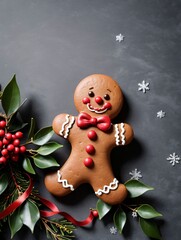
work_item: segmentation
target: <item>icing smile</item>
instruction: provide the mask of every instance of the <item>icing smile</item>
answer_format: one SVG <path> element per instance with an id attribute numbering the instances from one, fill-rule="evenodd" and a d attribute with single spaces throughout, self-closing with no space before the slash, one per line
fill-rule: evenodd
<path id="1" fill-rule="evenodd" d="M 89 111 L 94 112 L 100 114 L 104 113 L 111 108 L 111 104 L 108 102 L 106 102 L 102 107 L 98 108 L 99 107 L 94 107 L 89 103 L 87 103 L 87 107 Z"/>

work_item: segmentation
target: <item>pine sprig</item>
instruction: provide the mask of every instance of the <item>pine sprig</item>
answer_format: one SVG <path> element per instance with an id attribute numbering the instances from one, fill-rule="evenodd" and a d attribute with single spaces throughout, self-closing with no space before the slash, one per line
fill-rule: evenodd
<path id="1" fill-rule="evenodd" d="M 41 218 L 42 223 L 44 226 L 46 230 L 47 237 L 50 237 L 55 240 L 69 240 L 75 237 L 76 236 L 72 235 L 74 230 L 75 230 L 75 226 L 66 220 L 64 219 L 52 219 L 50 220 L 46 218 Z"/>

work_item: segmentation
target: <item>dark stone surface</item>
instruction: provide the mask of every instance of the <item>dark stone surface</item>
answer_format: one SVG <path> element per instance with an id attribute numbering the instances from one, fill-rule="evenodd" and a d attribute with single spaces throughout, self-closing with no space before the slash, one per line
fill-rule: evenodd
<path id="1" fill-rule="evenodd" d="M 38 127 L 50 125 L 55 115 L 64 112 L 77 115 L 73 101 L 73 92 L 79 80 L 93 73 L 103 73 L 111 76 L 118 81 L 122 88 L 125 95 L 124 120 L 133 126 L 135 133 L 135 139 L 131 145 L 113 153 L 113 166 L 118 177 L 123 182 L 130 178 L 129 172 L 136 168 L 141 171 L 143 176 L 142 181 L 154 187 L 154 191 L 149 193 L 146 200 L 165 216 L 160 223 L 164 240 L 179 240 L 181 235 L 180 208 L 181 195 L 180 190 L 181 178 L 180 173 L 181 165 L 171 166 L 166 159 L 170 153 L 176 152 L 180 156 L 180 138 L 181 130 L 180 123 L 181 57 L 180 53 L 181 47 L 181 1 L 177 0 L 126 0 L 97 0 L 90 1 L 86 0 L 28 0 L 0 0 L 0 63 L 1 83 L 4 87 L 15 72 L 21 91 L 22 98 L 28 98 L 25 113 L 29 116 L 36 116 Z M 76 232 L 77 239 L 84 240 L 102 239 L 107 240 L 119 239 L 132 240 L 147 240 L 140 229 L 138 222 L 130 217 L 128 226 L 123 236 L 110 234 L 109 228 L 113 226 L 111 219 L 107 217 L 104 221 L 98 221 L 90 228 L 78 228 Z M 90 187 L 84 186 L 60 203 L 45 190 L 42 182 L 44 173 L 40 173 L 40 190 L 42 194 L 57 203 L 61 209 L 68 212 L 79 219 L 84 219 L 88 214 L 90 207 L 94 208 L 97 200 Z M 47 239 L 37 231 L 33 237 L 27 228 L 26 228 L 15 236 L 16 240 L 24 238 L 31 240 L 36 239 Z M 64 146 L 58 157 L 60 164 L 66 159 L 70 150 L 69 144 L 62 140 L 57 138 Z M 138 91 L 138 83 L 145 79 L 150 85 L 150 90 L 145 94 Z M 166 117 L 162 119 L 156 118 L 156 113 L 161 109 L 166 112 Z M 116 36 L 121 32 L 125 37 L 124 41 L 120 43 L 116 41 Z M 10 239 L 9 234 L 1 234 L 1 239 Z"/>

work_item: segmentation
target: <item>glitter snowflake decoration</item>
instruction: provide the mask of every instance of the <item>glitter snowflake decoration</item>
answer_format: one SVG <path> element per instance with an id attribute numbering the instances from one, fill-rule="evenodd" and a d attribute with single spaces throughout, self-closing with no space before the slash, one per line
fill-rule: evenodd
<path id="1" fill-rule="evenodd" d="M 180 163 L 179 160 L 180 162 L 180 157 L 174 152 L 172 155 L 171 153 L 167 159 L 171 164 L 172 166 L 176 166 L 174 165 Z"/>
<path id="2" fill-rule="evenodd" d="M 116 41 L 121 42 L 123 41 L 125 37 L 120 33 L 120 34 L 116 36 Z"/>
<path id="3" fill-rule="evenodd" d="M 128 173 L 132 176 L 131 179 L 140 180 L 138 179 L 142 178 L 142 176 L 141 171 L 138 171 L 137 168 Z"/>
<path id="4" fill-rule="evenodd" d="M 147 82 L 144 80 L 143 79 L 142 83 L 138 83 L 139 89 L 138 87 L 138 91 L 143 91 L 141 92 L 145 93 L 147 93 L 145 92 L 150 90 L 149 86 L 149 82 Z"/>
<path id="5" fill-rule="evenodd" d="M 135 211 L 132 212 L 132 217 L 135 218 L 137 217 L 137 212 Z"/>
<path id="6" fill-rule="evenodd" d="M 113 227 L 110 228 L 110 233 L 114 235 L 117 234 L 117 228 L 113 226 Z"/>
<path id="7" fill-rule="evenodd" d="M 165 117 L 166 113 L 164 111 L 160 110 L 161 111 L 157 112 L 157 118 L 161 118 L 160 119 Z"/>

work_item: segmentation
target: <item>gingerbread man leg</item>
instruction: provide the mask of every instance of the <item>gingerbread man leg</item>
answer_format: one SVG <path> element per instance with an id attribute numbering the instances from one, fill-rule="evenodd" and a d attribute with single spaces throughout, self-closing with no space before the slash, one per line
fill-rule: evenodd
<path id="1" fill-rule="evenodd" d="M 95 192 L 96 196 L 102 200 L 103 201 L 111 205 L 118 204 L 122 202 L 126 198 L 127 194 L 127 190 L 124 184 L 119 183 L 119 182 L 110 172 L 109 176 L 103 177 L 102 175 L 97 178 L 99 179 L 98 183 L 93 182 L 92 184 L 91 184 Z"/>
<path id="2" fill-rule="evenodd" d="M 58 180 L 59 179 L 63 178 L 62 177 L 61 173 L 58 170 L 57 172 L 50 174 L 45 177 L 45 185 L 48 191 L 54 195 L 59 197 L 64 196 L 70 193 L 72 188 L 73 191 L 74 189 L 74 188 L 72 184 L 68 184 L 68 181 L 66 181 L 67 179 L 64 181 L 64 186 L 66 186 L 67 187 L 63 187 L 63 183 L 62 185 Z"/>
<path id="3" fill-rule="evenodd" d="M 76 166 L 76 164 L 72 169 L 72 165 L 71 162 L 76 160 L 76 157 L 73 158 L 73 160 L 71 156 L 69 158 L 61 169 L 56 172 L 53 173 L 46 176 L 45 179 L 45 185 L 48 191 L 54 195 L 60 197 L 65 196 L 73 191 L 82 183 L 83 183 L 82 176 L 81 177 L 79 165 Z"/>

